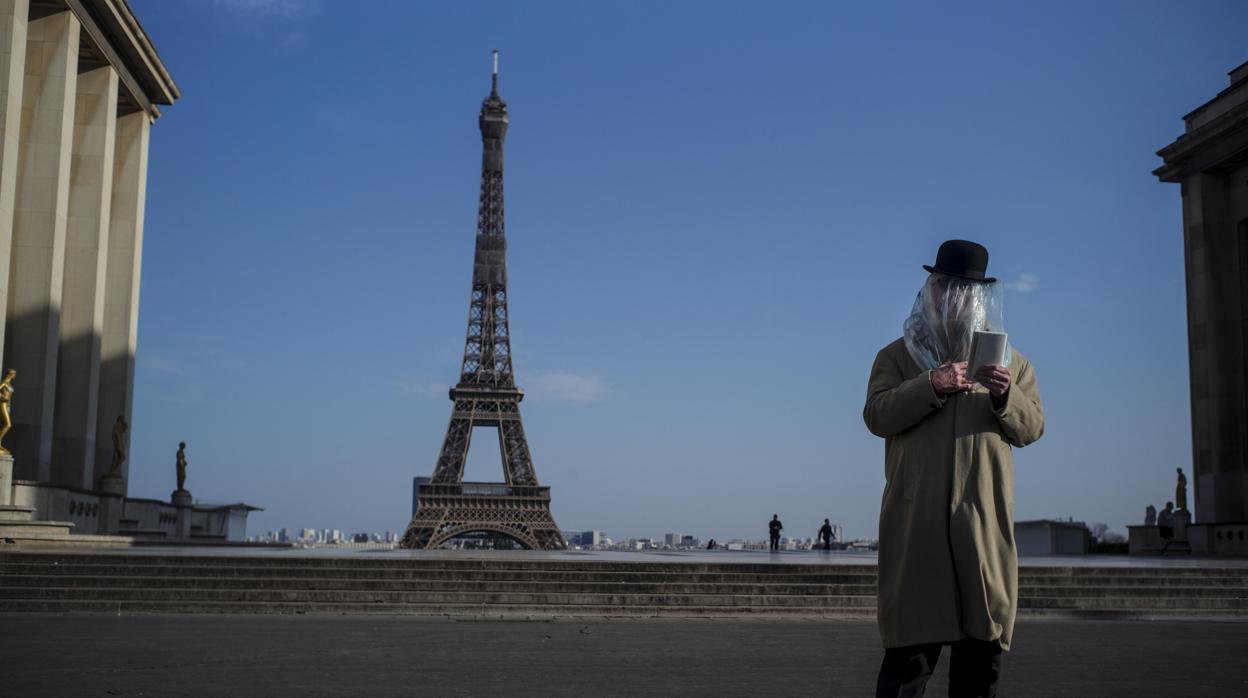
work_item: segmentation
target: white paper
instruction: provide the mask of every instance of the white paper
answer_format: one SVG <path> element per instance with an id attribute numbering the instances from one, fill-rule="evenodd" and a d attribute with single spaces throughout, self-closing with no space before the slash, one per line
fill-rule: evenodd
<path id="1" fill-rule="evenodd" d="M 982 366 L 990 364 L 1000 365 L 1004 363 L 1008 335 L 1003 332 L 976 331 L 973 336 L 970 353 L 971 357 L 968 364 L 968 377 L 973 377 Z"/>

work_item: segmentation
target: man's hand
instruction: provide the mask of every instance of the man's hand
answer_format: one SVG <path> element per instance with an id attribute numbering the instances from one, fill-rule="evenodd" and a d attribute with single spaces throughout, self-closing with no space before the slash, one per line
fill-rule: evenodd
<path id="1" fill-rule="evenodd" d="M 991 395 L 994 406 L 999 409 L 1004 406 L 1011 383 L 1012 377 L 1008 367 L 996 364 L 986 364 L 977 371 L 974 376 L 975 381 L 986 387 Z"/>
<path id="2" fill-rule="evenodd" d="M 939 395 L 947 395 L 968 390 L 974 385 L 966 376 L 968 367 L 967 362 L 954 362 L 943 364 L 930 372 L 930 380 L 934 391 Z"/>

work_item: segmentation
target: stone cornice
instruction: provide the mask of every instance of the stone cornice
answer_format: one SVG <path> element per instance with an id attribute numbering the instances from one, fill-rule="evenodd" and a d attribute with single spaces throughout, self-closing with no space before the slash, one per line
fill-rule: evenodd
<path id="1" fill-rule="evenodd" d="M 1165 163 L 1161 166 L 1152 173 L 1164 182 L 1178 182 L 1187 176 L 1248 158 L 1248 102 L 1235 106 L 1206 124 L 1180 137 L 1157 152 Z"/>
<path id="2" fill-rule="evenodd" d="M 180 92 L 147 36 L 125 0 L 64 0 L 65 4 L 79 19 L 85 32 L 118 72 L 121 81 L 139 108 L 148 113 L 153 120 L 161 116 L 157 105 L 171 105 L 181 96 Z"/>

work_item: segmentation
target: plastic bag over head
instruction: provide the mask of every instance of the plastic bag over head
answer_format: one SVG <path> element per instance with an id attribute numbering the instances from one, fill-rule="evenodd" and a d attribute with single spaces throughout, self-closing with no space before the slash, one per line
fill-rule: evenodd
<path id="1" fill-rule="evenodd" d="M 1005 332 L 1002 313 L 1003 295 L 1000 283 L 985 283 L 938 273 L 931 273 L 921 289 L 910 313 L 903 326 L 903 336 L 907 350 L 921 370 L 931 370 L 947 362 L 969 361 L 972 338 L 975 331 Z M 1005 365 L 1009 365 L 1013 353 L 1008 345 L 1005 354 Z"/>

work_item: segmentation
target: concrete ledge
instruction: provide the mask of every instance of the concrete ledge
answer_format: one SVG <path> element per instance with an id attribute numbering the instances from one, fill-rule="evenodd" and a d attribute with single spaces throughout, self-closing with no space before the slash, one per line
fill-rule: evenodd
<path id="1" fill-rule="evenodd" d="M 7 538 L 22 546 L 22 553 L 39 552 L 39 548 L 48 551 L 58 551 L 66 549 L 111 549 L 127 547 L 133 543 L 133 539 L 126 536 L 113 536 L 78 534 L 69 534 L 67 528 L 64 533 L 51 532 L 45 533 L 32 532 L 28 533 L 6 533 L 6 527 L 0 524 L 0 537 Z M 16 552 L 5 548 L 0 548 L 0 553 Z M 28 522 L 32 523 L 65 523 L 63 522 Z"/>

